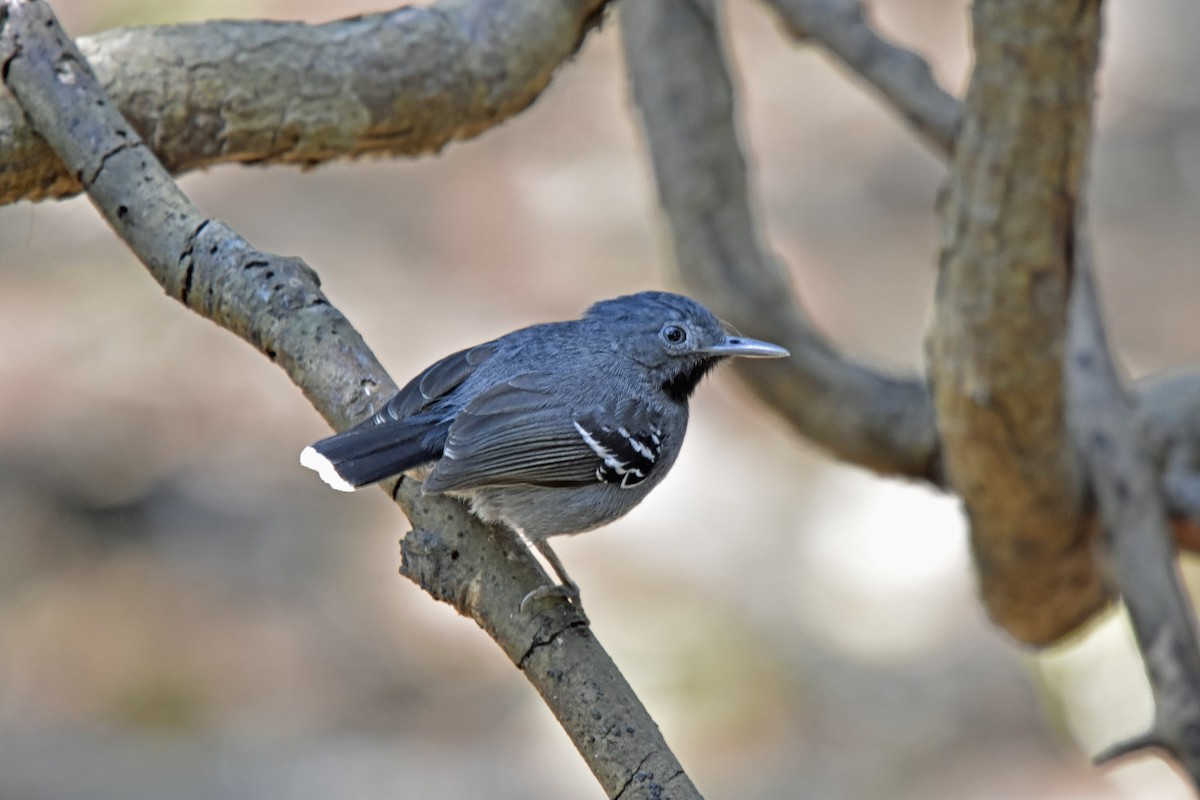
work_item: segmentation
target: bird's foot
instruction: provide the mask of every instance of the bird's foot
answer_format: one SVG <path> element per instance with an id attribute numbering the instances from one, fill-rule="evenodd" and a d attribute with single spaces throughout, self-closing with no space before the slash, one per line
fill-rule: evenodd
<path id="1" fill-rule="evenodd" d="M 523 614 L 533 605 L 554 598 L 559 598 L 573 605 L 586 621 L 587 617 L 582 607 L 579 586 L 572 581 L 568 582 L 541 586 L 528 592 L 522 599 L 518 608 Z"/>
<path id="2" fill-rule="evenodd" d="M 559 583 L 541 586 L 527 593 L 522 599 L 519 605 L 520 612 L 525 613 L 530 606 L 551 598 L 559 598 L 571 604 L 587 624 L 591 624 L 582 606 L 579 586 L 566 572 L 562 563 L 545 539 L 536 539 L 531 542 L 534 547 L 547 561 L 559 579 Z"/>

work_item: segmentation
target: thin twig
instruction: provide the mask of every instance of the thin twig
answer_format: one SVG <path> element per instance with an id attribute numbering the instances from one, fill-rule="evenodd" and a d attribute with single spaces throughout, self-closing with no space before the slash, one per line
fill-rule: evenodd
<path id="1" fill-rule="evenodd" d="M 961 109 L 960 102 L 936 82 L 928 62 L 917 54 L 885 39 L 870 24 L 861 2 L 854 0 L 765 0 L 774 9 L 782 24 L 795 38 L 815 40 L 853 74 L 859 76 L 876 89 L 884 99 L 933 150 L 944 155 L 952 155 Z"/>
<path id="2" fill-rule="evenodd" d="M 1111 358 L 1094 285 L 1090 243 L 1082 218 L 1077 231 L 1074 283 L 1070 304 L 1068 371 L 1069 420 L 1084 459 L 1100 511 L 1108 551 L 1156 699 L 1156 718 L 1151 731 L 1108 749 L 1097 758 L 1099 762 L 1149 748 L 1163 748 L 1174 755 L 1200 789 L 1200 655 L 1195 628 L 1195 615 L 1176 567 L 1176 554 L 1158 481 L 1140 445 L 1133 407 Z"/>

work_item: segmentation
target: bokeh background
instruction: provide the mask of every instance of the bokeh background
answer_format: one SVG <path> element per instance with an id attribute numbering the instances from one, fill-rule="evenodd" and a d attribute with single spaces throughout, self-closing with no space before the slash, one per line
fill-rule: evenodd
<path id="1" fill-rule="evenodd" d="M 483 633 L 397 576 L 398 540 L 408 525 L 382 493 L 334 494 L 296 464 L 299 449 L 328 430 L 280 371 L 240 341 L 168 300 L 83 200 L 0 208 L 0 798 L 522 798 L 602 797 L 584 765 L 524 680 Z M 605 530 L 556 545 L 583 590 L 594 628 L 645 700 L 698 785 L 711 798 L 1181 798 L 1189 795 L 1169 768 L 1145 758 L 1097 772 L 1086 755 L 1148 725 L 1151 702 L 1122 617 L 1113 613 L 1076 645 L 1037 657 L 1017 651 L 987 624 L 976 601 L 958 503 L 916 486 L 881 480 L 829 460 L 754 402 L 729 373 L 717 373 L 699 393 L 688 443 L 672 476 L 639 510 Z M 225 166 L 181 180 L 198 204 L 268 250 L 304 257 L 400 382 L 445 353 L 532 322 L 572 316 L 600 296 L 677 286 L 625 81 L 615 23 L 604 25 L 528 113 L 434 158 L 327 165 L 310 172 Z M 818 323 L 844 350 L 897 372 L 918 370 L 938 248 L 934 199 L 945 170 L 881 106 L 818 53 L 789 43 L 758 4 L 733 1 L 726 14 L 740 75 L 742 129 L 769 237 Z M 1092 195 L 1101 275 L 1114 336 L 1127 366 L 1137 375 L 1200 360 L 1195 259 L 1200 201 L 1200 9 L 1182 0 L 1109 3 Z M 79 35 L 122 25 L 234 16 L 321 20 L 380 8 L 372 3 L 56 0 L 67 30 Z M 966 5 L 938 0 L 889 0 L 874 9 L 884 31 L 928 54 L 942 83 L 961 91 L 969 64 Z"/>

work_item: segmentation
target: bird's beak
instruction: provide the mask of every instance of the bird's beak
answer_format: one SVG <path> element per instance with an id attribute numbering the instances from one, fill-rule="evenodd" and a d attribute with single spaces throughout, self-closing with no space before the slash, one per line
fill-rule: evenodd
<path id="1" fill-rule="evenodd" d="M 705 354 L 722 357 L 778 358 L 790 356 L 789 351 L 782 347 L 765 342 L 740 336 L 727 335 L 722 342 L 704 349 Z"/>

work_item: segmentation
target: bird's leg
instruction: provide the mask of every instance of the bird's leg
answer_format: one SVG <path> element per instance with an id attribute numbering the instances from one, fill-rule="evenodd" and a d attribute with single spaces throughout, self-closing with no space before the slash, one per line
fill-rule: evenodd
<path id="1" fill-rule="evenodd" d="M 550 547 L 547 539 L 530 539 L 533 545 L 551 567 L 559 581 L 557 584 L 539 587 L 527 593 L 520 603 L 520 609 L 523 613 L 530 604 L 554 596 L 561 597 L 579 606 L 580 598 L 580 591 L 577 583 L 568 575 L 562 562 Z"/>
<path id="2" fill-rule="evenodd" d="M 538 539 L 533 542 L 538 551 L 549 563 L 556 575 L 564 592 L 572 598 L 578 598 L 580 594 L 579 586 L 569 575 L 558 556 L 551 548 L 547 539 Z"/>

